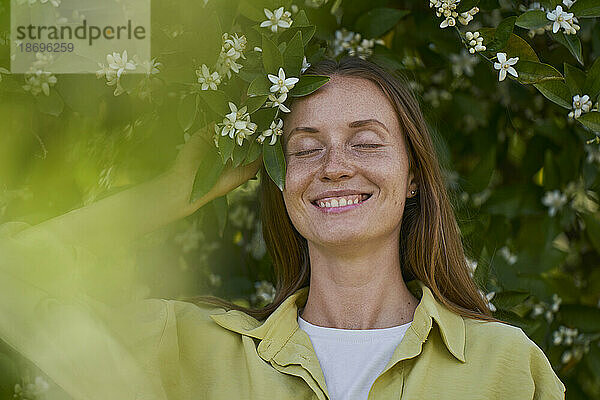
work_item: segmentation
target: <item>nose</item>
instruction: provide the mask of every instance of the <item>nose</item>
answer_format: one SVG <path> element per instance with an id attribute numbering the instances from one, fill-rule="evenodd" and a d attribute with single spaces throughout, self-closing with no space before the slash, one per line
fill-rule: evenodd
<path id="1" fill-rule="evenodd" d="M 351 166 L 348 162 L 348 158 L 344 153 L 344 152 L 336 147 L 331 147 L 324 158 L 321 174 L 321 181 L 334 181 L 351 177 L 354 172 Z"/>

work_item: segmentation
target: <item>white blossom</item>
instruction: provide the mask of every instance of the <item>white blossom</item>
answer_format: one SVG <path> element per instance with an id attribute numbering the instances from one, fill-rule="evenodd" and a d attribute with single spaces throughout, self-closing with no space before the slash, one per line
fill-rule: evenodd
<path id="1" fill-rule="evenodd" d="M 57 7 L 59 7 L 61 3 L 61 0 L 39 0 L 40 5 L 41 4 L 45 4 L 49 2 L 52 6 Z M 26 3 L 30 6 L 36 4 L 38 0 L 17 0 L 17 4 L 21 5 Z"/>
<path id="2" fill-rule="evenodd" d="M 591 163 L 596 163 L 600 164 L 600 144 L 596 145 L 592 144 L 587 144 L 585 147 L 586 154 L 587 152 L 586 162 Z"/>
<path id="3" fill-rule="evenodd" d="M 445 17 L 444 21 L 441 22 L 439 26 L 442 28 L 455 25 L 455 19 L 460 15 L 455 11 L 460 1 L 461 0 L 430 0 L 429 6 L 436 8 L 436 16 L 441 17 Z"/>
<path id="4" fill-rule="evenodd" d="M 471 55 L 463 47 L 460 54 L 450 54 L 449 58 L 452 64 L 452 68 L 453 74 L 460 77 L 463 73 L 468 76 L 473 76 L 474 72 L 473 67 L 479 62 L 478 58 Z"/>
<path id="5" fill-rule="evenodd" d="M 16 383 L 14 389 L 14 393 L 13 398 L 18 399 L 26 400 L 30 400 L 41 399 L 41 396 L 49 389 L 49 385 L 47 381 L 43 378 L 41 376 L 37 376 L 32 384 L 29 382 L 29 378 L 22 379 L 22 384 Z"/>
<path id="6" fill-rule="evenodd" d="M 549 207 L 549 214 L 552 218 L 560 208 L 561 209 L 566 203 L 567 199 L 566 195 L 559 190 L 552 191 L 545 192 L 542 202 L 545 206 Z"/>
<path id="7" fill-rule="evenodd" d="M 217 274 L 211 273 L 210 273 L 208 277 L 209 284 L 214 287 L 218 287 L 221 286 L 222 282 L 221 276 Z"/>
<path id="8" fill-rule="evenodd" d="M 479 290 L 480 294 L 487 304 L 490 311 L 494 312 L 496 311 L 496 307 L 491 303 L 491 299 L 495 296 L 495 291 L 490 292 L 486 294 L 481 290 Z"/>
<path id="9" fill-rule="evenodd" d="M 110 68 L 116 71 L 117 78 L 120 78 L 123 73 L 127 70 L 136 70 L 136 63 L 132 60 L 128 60 L 127 50 L 124 50 L 122 54 L 115 52 L 106 56 L 107 61 Z"/>
<path id="10" fill-rule="evenodd" d="M 563 2 L 562 3 L 569 8 L 577 1 L 575 0 L 563 0 Z"/>
<path id="11" fill-rule="evenodd" d="M 289 108 L 286 107 L 283 103 L 286 101 L 287 97 L 287 93 L 284 93 L 277 97 L 273 94 L 268 95 L 268 101 L 264 104 L 268 107 L 277 107 L 283 112 L 290 112 Z"/>
<path id="12" fill-rule="evenodd" d="M 279 27 L 285 29 L 290 27 L 293 22 L 291 18 L 291 13 L 288 11 L 284 11 L 284 7 L 280 7 L 277 9 L 272 11 L 265 8 L 264 13 L 268 20 L 261 22 L 260 27 L 265 27 L 270 28 L 272 32 L 277 32 Z"/>
<path id="13" fill-rule="evenodd" d="M 543 301 L 539 303 L 533 305 L 531 316 L 534 318 L 540 315 L 544 315 L 544 317 L 549 324 L 554 320 L 554 315 L 558 312 L 562 299 L 555 293 L 552 297 L 552 304 L 550 305 Z"/>
<path id="14" fill-rule="evenodd" d="M 282 119 L 278 119 L 278 122 L 272 121 L 269 128 L 261 133 L 256 139 L 261 145 L 267 137 L 272 137 L 268 145 L 273 145 L 277 142 L 277 137 L 283 135 L 283 123 Z"/>
<path id="15" fill-rule="evenodd" d="M 551 311 L 555 313 L 558 312 L 560 305 L 562 302 L 562 300 L 558 294 L 554 293 L 552 297 L 553 303 L 551 307 Z"/>
<path id="16" fill-rule="evenodd" d="M 50 72 L 39 69 L 34 71 L 30 69 L 30 71 L 25 74 L 25 85 L 22 86 L 25 91 L 30 91 L 32 95 L 36 96 L 42 92 L 48 97 L 50 92 L 50 87 L 55 85 L 57 81 L 57 77 Z"/>
<path id="17" fill-rule="evenodd" d="M 201 90 L 217 90 L 217 86 L 221 83 L 221 78 L 218 72 L 210 72 L 209 68 L 204 64 L 202 64 L 201 69 L 196 70 L 196 75 L 198 76 L 197 80 L 201 85 Z"/>
<path id="18" fill-rule="evenodd" d="M 556 345 L 564 344 L 565 345 L 570 345 L 573 343 L 573 339 L 578 335 L 578 330 L 566 327 L 561 325 L 558 330 L 553 332 L 553 344 Z"/>
<path id="19" fill-rule="evenodd" d="M 270 88 L 270 92 L 279 94 L 288 93 L 295 85 L 299 80 L 298 78 L 294 77 L 286 78 L 284 70 L 280 67 L 278 72 L 278 76 L 270 74 L 268 74 L 268 79 L 274 84 Z"/>
<path id="20" fill-rule="evenodd" d="M 163 64 L 159 62 L 156 62 L 156 58 L 151 59 L 153 60 L 146 60 L 142 62 L 140 66 L 145 73 L 149 77 L 153 75 L 158 74 L 160 71 L 159 67 Z"/>
<path id="21" fill-rule="evenodd" d="M 573 200 L 569 203 L 572 209 L 580 213 L 586 214 L 589 213 L 596 213 L 599 207 L 598 202 L 598 195 L 594 191 L 587 189 L 585 184 L 581 178 L 577 181 L 568 182 L 564 192 L 567 197 Z"/>
<path id="22" fill-rule="evenodd" d="M 260 303 L 264 304 L 268 304 L 272 302 L 276 294 L 276 291 L 272 283 L 264 280 L 262 281 L 258 281 L 254 283 L 255 289 L 255 294 L 252 294 L 250 298 L 251 302 L 255 304 Z"/>
<path id="23" fill-rule="evenodd" d="M 232 34 L 224 33 L 222 36 L 222 47 L 216 63 L 215 69 L 221 79 L 225 77 L 231 78 L 231 72 L 239 73 L 240 70 L 243 66 L 235 61 L 237 60 L 246 58 L 243 52 L 246 48 L 247 40 L 244 35 L 238 37 L 238 34 Z"/>
<path id="24" fill-rule="evenodd" d="M 383 44 L 383 40 L 367 39 L 363 38 L 359 33 L 352 32 L 344 28 L 340 30 L 336 30 L 333 42 L 330 48 L 334 57 L 346 52 L 351 56 L 358 56 L 359 58 L 366 59 L 372 55 L 375 44 Z"/>
<path id="25" fill-rule="evenodd" d="M 474 54 L 475 52 L 484 51 L 486 50 L 486 46 L 483 45 L 483 38 L 478 31 L 473 32 L 469 31 L 468 30 L 465 34 L 465 38 L 467 39 L 469 48 L 469 53 Z"/>
<path id="26" fill-rule="evenodd" d="M 307 60 L 305 55 L 303 58 L 303 60 L 301 69 L 301 73 L 304 73 L 311 65 Z"/>
<path id="27" fill-rule="evenodd" d="M 473 20 L 474 15 L 479 12 L 479 8 L 478 7 L 474 7 L 469 10 L 465 12 L 460 13 L 458 19 L 461 24 L 466 25 L 472 20 Z"/>
<path id="28" fill-rule="evenodd" d="M 478 264 L 477 260 L 473 260 L 467 257 L 465 257 L 466 264 L 468 268 L 470 277 L 471 276 L 472 278 L 473 276 Z"/>
<path id="29" fill-rule="evenodd" d="M 222 136 L 228 136 L 233 139 L 235 139 L 238 145 L 242 146 L 244 138 L 251 135 L 256 131 L 257 125 L 250 120 L 250 116 L 247 112 L 247 107 L 245 106 L 240 109 L 233 103 L 229 101 L 229 107 L 231 112 L 227 114 L 221 123 L 215 125 L 215 131 Z"/>
<path id="30" fill-rule="evenodd" d="M 517 71 L 511 66 L 514 65 L 518 62 L 519 58 L 520 57 L 516 57 L 507 59 L 506 53 L 501 52 L 496 54 L 498 62 L 494 62 L 494 68 L 500 71 L 499 74 L 499 81 L 503 81 L 505 79 L 507 72 L 516 77 L 518 77 Z"/>
<path id="31" fill-rule="evenodd" d="M 547 12 L 546 16 L 548 20 L 553 21 L 552 28 L 553 33 L 557 33 L 560 28 L 563 28 L 565 34 L 576 34 L 576 31 L 581 28 L 577 25 L 577 20 L 573 13 L 564 12 L 561 5 L 557 5 L 555 10 Z"/>
<path id="32" fill-rule="evenodd" d="M 582 96 L 578 94 L 573 97 L 573 110 L 568 114 L 569 118 L 579 118 L 583 112 L 584 113 L 589 112 L 592 106 L 592 102 L 587 94 Z"/>
<path id="33" fill-rule="evenodd" d="M 517 260 L 517 256 L 513 253 L 510 250 L 507 246 L 503 246 L 503 247 L 499 249 L 499 253 L 504 257 L 507 262 L 511 265 L 515 264 Z"/>

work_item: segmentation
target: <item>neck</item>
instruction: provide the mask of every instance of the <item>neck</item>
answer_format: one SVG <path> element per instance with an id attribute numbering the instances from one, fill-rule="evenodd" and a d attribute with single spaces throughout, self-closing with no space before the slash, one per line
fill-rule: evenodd
<path id="1" fill-rule="evenodd" d="M 301 316 L 306 321 L 315 325 L 343 329 L 376 329 L 397 326 L 411 321 L 419 301 L 407 288 L 402 277 L 397 238 L 396 240 L 354 244 L 351 248 L 339 249 L 326 248 L 309 242 L 309 249 L 311 270 L 309 294 Z"/>

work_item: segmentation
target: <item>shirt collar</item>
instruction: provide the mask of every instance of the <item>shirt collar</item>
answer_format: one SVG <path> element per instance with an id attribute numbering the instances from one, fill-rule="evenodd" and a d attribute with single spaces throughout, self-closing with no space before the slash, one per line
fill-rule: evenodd
<path id="1" fill-rule="evenodd" d="M 234 332 L 261 340 L 257 349 L 260 356 L 266 360 L 271 360 L 291 338 L 299 328 L 297 321 L 298 309 L 304 306 L 308 297 L 309 287 L 307 286 L 298 290 L 287 298 L 266 320 L 260 321 L 239 310 L 222 311 L 222 310 L 211 313 L 210 317 L 218 324 L 224 328 Z M 418 279 L 407 283 L 407 287 L 416 297 L 420 297 L 420 301 L 416 309 L 411 327 L 422 342 L 426 340 L 432 327 L 432 320 L 436 322 L 440 329 L 441 336 L 449 352 L 461 362 L 465 362 L 464 348 L 465 344 L 465 327 L 463 317 L 453 312 L 437 301 L 428 287 Z"/>

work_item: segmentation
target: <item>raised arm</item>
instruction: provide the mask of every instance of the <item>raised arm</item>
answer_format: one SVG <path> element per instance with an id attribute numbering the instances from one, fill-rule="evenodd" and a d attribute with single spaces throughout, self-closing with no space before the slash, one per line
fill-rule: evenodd
<path id="1" fill-rule="evenodd" d="M 99 249 L 109 249 L 129 242 L 164 225 L 191 214 L 208 202 L 227 193 L 256 175 L 263 158 L 261 157 L 249 165 L 235 168 L 226 167 L 220 178 L 210 192 L 192 203 L 189 201 L 196 172 L 210 144 L 202 130 L 193 135 L 181 150 L 172 166 L 165 172 L 152 180 L 125 190 L 84 207 L 69 212 L 22 231 L 19 235 L 37 235 L 39 230 L 50 232 L 66 243 L 88 248 L 93 251 Z"/>
<path id="2" fill-rule="evenodd" d="M 255 175 L 262 159 L 247 166 L 233 169 L 227 168 L 210 192 L 193 203 L 189 203 L 194 177 L 208 143 L 200 134 L 194 134 L 182 149 L 172 167 L 159 177 L 68 213 L 31 227 L 24 223 L 13 222 L 0 225 L 0 338 L 33 362 L 75 399 L 166 399 L 165 384 L 156 373 L 156 366 L 163 366 L 158 350 L 164 334 L 175 330 L 167 302 L 162 300 L 147 300 L 122 304 L 118 307 L 108 306 L 91 298 L 86 292 L 90 270 L 119 267 L 111 256 L 111 246 L 120 246 L 175 220 L 190 214 L 211 200 L 225 194 Z"/>

